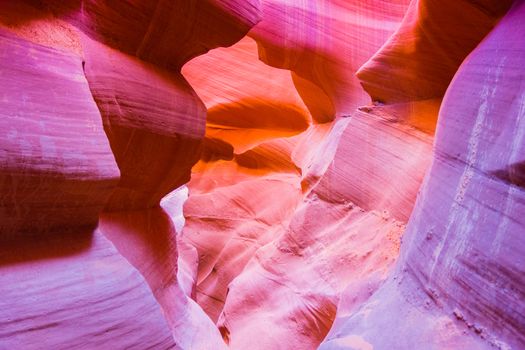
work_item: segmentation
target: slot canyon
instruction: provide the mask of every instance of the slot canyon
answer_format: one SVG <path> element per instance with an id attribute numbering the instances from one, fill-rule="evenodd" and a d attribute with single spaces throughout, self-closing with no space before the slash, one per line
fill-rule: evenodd
<path id="1" fill-rule="evenodd" d="M 525 0 L 1 0 L 0 15 L 0 350 L 122 349 L 233 350 L 444 350 L 525 350 Z"/>

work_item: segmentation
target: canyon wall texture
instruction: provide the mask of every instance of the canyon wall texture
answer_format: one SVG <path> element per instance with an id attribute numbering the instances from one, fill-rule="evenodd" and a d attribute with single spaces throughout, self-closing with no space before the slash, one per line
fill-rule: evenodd
<path id="1" fill-rule="evenodd" d="M 181 349 L 185 350 L 432 349 L 525 349 L 525 2 L 521 0 L 176 0 L 73 0 L 8 0 L 0 2 L 0 266 L 0 349 Z"/>

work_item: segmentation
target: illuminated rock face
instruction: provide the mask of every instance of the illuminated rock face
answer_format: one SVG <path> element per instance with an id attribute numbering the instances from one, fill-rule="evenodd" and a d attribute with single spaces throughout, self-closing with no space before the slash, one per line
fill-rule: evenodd
<path id="1" fill-rule="evenodd" d="M 2 306 L 10 311 L 2 314 L 1 348 L 136 348 L 219 349 L 224 346 L 217 328 L 192 299 L 195 250 L 181 242 L 181 274 L 178 265 L 177 234 L 173 222 L 159 205 L 164 196 L 189 180 L 191 168 L 199 158 L 204 136 L 206 108 L 179 72 L 184 62 L 217 46 L 232 44 L 242 38 L 259 17 L 257 3 L 245 2 L 188 1 L 177 5 L 170 1 L 137 1 L 117 3 L 98 1 L 3 2 L 1 43 L 3 123 L 6 134 L 2 139 L 2 209 L 0 222 L 2 245 Z M 67 315 L 78 312 L 77 319 Z"/>
<path id="2" fill-rule="evenodd" d="M 525 10 L 524 2 L 516 2 L 506 15 L 460 66 L 444 97 L 439 116 L 432 164 L 428 172 L 409 222 L 396 271 L 374 296 L 358 310 L 351 312 L 343 306 L 339 317 L 320 349 L 338 349 L 361 345 L 376 348 L 415 348 L 421 344 L 430 349 L 455 348 L 498 349 L 518 349 L 524 346 L 523 260 L 524 242 L 524 221 L 523 160 L 525 144 L 523 135 L 524 121 L 524 84 L 523 43 Z M 388 320 L 395 317 L 404 326 L 393 326 Z"/>
<path id="3" fill-rule="evenodd" d="M 2 114 L 0 144 L 0 349 L 110 349 L 518 349 L 525 348 L 524 243 L 525 125 L 525 5 L 523 1 L 412 0 L 323 1 L 269 0 L 91 1 L 4 1 L 0 5 L 0 101 Z"/>
<path id="4" fill-rule="evenodd" d="M 272 66 L 291 70 L 297 90 L 309 108 L 314 119 L 320 122 L 330 121 L 339 116 L 351 114 L 355 108 L 368 102 L 369 98 L 360 85 L 354 74 L 384 43 L 397 28 L 406 10 L 409 0 L 386 1 L 382 0 L 354 1 L 331 0 L 318 2 L 261 0 L 262 19 L 248 34 L 259 43 L 259 53 L 262 61 Z"/>

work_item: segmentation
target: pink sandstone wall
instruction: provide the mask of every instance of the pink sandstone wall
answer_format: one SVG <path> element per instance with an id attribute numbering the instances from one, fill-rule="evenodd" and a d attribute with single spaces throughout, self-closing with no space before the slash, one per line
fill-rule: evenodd
<path id="1" fill-rule="evenodd" d="M 0 327 L 0 349 L 181 349 L 185 350 L 420 349 L 525 349 L 524 233 L 525 195 L 525 3 L 520 0 L 395 0 L 248 0 L 112 0 L 7 0 L 0 3 Z"/>

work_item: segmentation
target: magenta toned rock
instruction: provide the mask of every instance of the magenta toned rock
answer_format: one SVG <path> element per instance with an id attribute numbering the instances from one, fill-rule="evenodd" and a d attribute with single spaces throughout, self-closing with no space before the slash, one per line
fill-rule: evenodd
<path id="1" fill-rule="evenodd" d="M 75 0 L 0 0 L 0 350 L 109 349 L 248 350 L 525 349 L 525 40 L 525 1 L 519 0 Z"/>
<path id="2" fill-rule="evenodd" d="M 97 230 L 93 232 L 77 229 L 66 235 L 56 235 L 43 238 L 40 234 L 29 241 L 24 237 L 1 241 L 0 263 L 0 349 L 92 349 L 109 347 L 113 349 L 178 349 L 160 309 L 143 278 L 116 250 L 110 242 Z"/>
<path id="3" fill-rule="evenodd" d="M 465 58 L 487 34 L 512 4 L 512 0 L 495 1 L 491 0 L 472 1 L 458 0 L 439 1 L 433 0 L 412 0 L 401 26 L 382 48 L 359 69 L 357 76 L 373 100 L 385 103 L 396 103 L 417 100 L 425 100 L 442 97 L 458 67 Z"/>
<path id="4" fill-rule="evenodd" d="M 525 157 L 525 92 L 524 88 L 525 72 L 525 28 L 523 24 L 525 9 L 523 2 L 517 3 L 465 62 L 460 68 L 446 94 L 441 111 L 436 139 L 434 161 L 420 195 L 407 236 L 407 245 L 404 257 L 405 265 L 420 282 L 422 290 L 434 296 L 447 313 L 459 308 L 466 324 L 472 324 L 481 329 L 470 328 L 490 340 L 508 342 L 509 346 L 519 349 L 525 342 L 525 306 L 523 302 L 524 290 L 522 277 L 525 272 L 523 257 L 525 250 L 525 217 L 524 167 Z"/>
<path id="5" fill-rule="evenodd" d="M 201 143 L 204 137 L 205 107 L 192 89 L 180 74 L 167 71 L 83 37 L 82 42 L 85 58 L 85 72 L 94 98 L 100 110 L 105 130 L 121 172 L 121 181 L 109 200 L 106 209 L 111 211 L 129 209 L 149 208 L 158 205 L 162 197 L 171 191 L 189 181 L 191 167 L 198 159 Z"/>
<path id="6" fill-rule="evenodd" d="M 0 191 L 1 195 L 0 228 L 2 235 L 23 231 L 32 233 L 84 226 L 95 227 L 98 220 L 98 215 L 115 187 L 119 177 L 119 172 L 102 126 L 101 118 L 83 73 L 81 59 L 66 53 L 31 43 L 13 36 L 5 31 L 0 31 L 0 59 L 2 83 L 0 87 L 1 114 L 0 123 Z"/>
<path id="7" fill-rule="evenodd" d="M 101 214 L 100 230 L 113 242 L 120 253 L 142 274 L 149 285 L 157 301 L 162 308 L 175 340 L 181 349 L 221 349 L 222 340 L 217 329 L 208 317 L 196 303 L 182 289 L 178 280 L 178 268 L 177 233 L 169 216 L 160 208 L 146 210 L 115 212 Z"/>
<path id="8" fill-rule="evenodd" d="M 524 28 L 525 3 L 518 1 L 496 27 L 470 55 L 459 69 L 446 93 L 440 113 L 433 163 L 423 185 L 405 235 L 400 262 L 396 273 L 361 309 L 352 314 L 342 311 L 321 349 L 348 349 L 354 340 L 375 348 L 415 348 L 419 343 L 430 349 L 454 348 L 499 349 L 520 349 L 524 347 L 525 313 L 523 282 L 524 268 L 523 264 L 525 223 L 523 218 L 525 198 L 523 187 L 525 96 Z M 400 320 L 395 325 L 388 321 L 392 316 Z"/>

